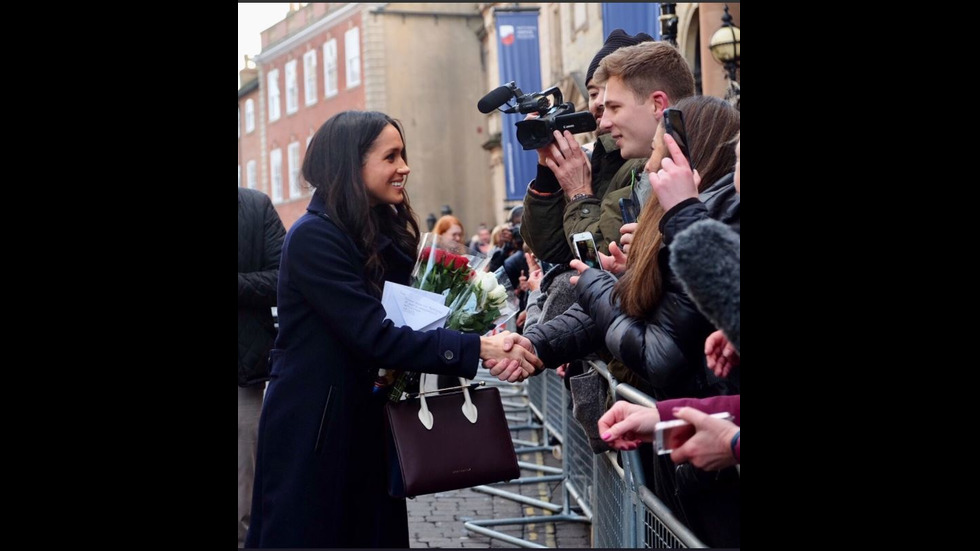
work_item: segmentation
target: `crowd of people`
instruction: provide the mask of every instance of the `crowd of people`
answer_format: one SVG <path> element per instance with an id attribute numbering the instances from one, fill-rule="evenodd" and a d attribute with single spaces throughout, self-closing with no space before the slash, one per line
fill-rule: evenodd
<path id="1" fill-rule="evenodd" d="M 699 538 L 711 547 L 740 547 L 739 465 L 740 461 L 739 110 L 722 99 L 697 95 L 690 67 L 673 45 L 616 29 L 593 59 L 586 77 L 590 109 L 598 126 L 596 142 L 582 147 L 570 132 L 554 132 L 554 141 L 538 150 L 537 176 L 528 185 L 523 206 L 513 209 L 506 222 L 491 228 L 484 222 L 467 242 L 464 223 L 449 213 L 437 220 L 432 232 L 490 259 L 488 264 L 518 303 L 517 331 L 482 336 L 441 328 L 426 332 L 393 325 L 380 302 L 384 282 L 408 283 L 422 232 L 406 191 L 410 170 L 403 127 L 384 113 L 348 111 L 330 117 L 309 142 L 301 175 L 314 192 L 306 213 L 284 233 L 278 218 L 243 216 L 243 190 L 239 190 L 239 545 L 252 548 L 409 547 L 405 500 L 388 496 L 384 406 L 388 395 L 370 392 L 378 369 L 403 369 L 473 379 L 480 365 L 502 381 L 517 383 L 555 368 L 571 388 L 584 388 L 590 357 L 605 360 L 614 376 L 655 398 L 655 409 L 580 391 L 572 393 L 576 415 L 596 451 L 640 449 L 648 486 Z M 668 455 L 655 455 L 650 444 L 658 421 L 685 419 L 697 431 Z M 591 232 L 603 266 L 594 269 L 575 258 L 571 235 Z M 688 159 L 663 123 L 665 109 L 680 109 L 685 121 Z M 267 328 L 272 320 L 247 321 L 275 304 L 280 325 L 273 341 L 254 337 L 256 323 Z M 636 222 L 624 223 L 620 204 L 624 197 L 643 204 Z M 263 252 L 253 260 L 243 261 L 243 248 Z M 243 364 L 260 371 L 243 382 Z M 722 410 L 733 415 L 731 422 L 708 415 Z M 257 402 L 262 411 L 257 430 L 254 421 Z"/>

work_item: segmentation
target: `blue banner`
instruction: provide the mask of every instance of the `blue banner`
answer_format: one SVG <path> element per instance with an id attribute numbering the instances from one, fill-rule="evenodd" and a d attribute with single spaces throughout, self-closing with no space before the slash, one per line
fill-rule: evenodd
<path id="1" fill-rule="evenodd" d="M 510 12 L 495 10 L 497 37 L 497 45 L 500 86 L 513 80 L 524 94 L 542 91 L 539 53 L 538 10 Z M 517 140 L 515 124 L 525 118 L 525 114 L 501 114 L 502 121 L 501 136 L 506 185 L 506 200 L 523 200 L 528 183 L 536 176 L 537 156 L 535 150 L 525 151 Z"/>
<path id="2" fill-rule="evenodd" d="M 634 35 L 639 32 L 647 33 L 655 39 L 660 41 L 660 26 L 659 22 L 660 8 L 659 3 L 602 3 L 603 31 L 603 41 L 614 30 L 618 28 L 623 29 L 628 35 Z"/>

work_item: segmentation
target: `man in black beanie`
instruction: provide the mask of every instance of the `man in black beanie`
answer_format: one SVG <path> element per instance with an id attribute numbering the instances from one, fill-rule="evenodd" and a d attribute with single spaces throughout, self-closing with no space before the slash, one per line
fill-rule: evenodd
<path id="1" fill-rule="evenodd" d="M 619 241 L 619 227 L 622 223 L 621 217 L 609 224 L 602 224 L 603 232 L 599 222 L 602 200 L 607 192 L 629 186 L 643 168 L 646 159 L 625 160 L 620 154 L 619 148 L 607 133 L 599 131 L 591 155 L 591 164 L 581 148 L 573 147 L 566 159 L 559 150 L 557 156 L 561 161 L 560 165 L 554 161 L 555 154 L 549 151 L 554 143 L 537 150 L 539 159 L 536 178 L 530 182 L 524 201 L 524 216 L 521 231 L 525 242 L 540 259 L 553 264 L 564 264 L 574 258 L 570 238 L 571 234 L 588 231 L 593 234 L 598 250 L 609 255 L 608 246 L 611 241 Z M 585 81 L 589 96 L 589 109 L 599 125 L 603 112 L 603 88 L 593 83 L 593 76 L 603 58 L 619 48 L 654 40 L 650 35 L 641 32 L 632 37 L 621 29 L 615 29 L 608 36 L 603 46 L 590 63 Z M 620 212 L 617 205 L 612 213 Z M 569 145 L 577 145 L 573 140 Z"/>

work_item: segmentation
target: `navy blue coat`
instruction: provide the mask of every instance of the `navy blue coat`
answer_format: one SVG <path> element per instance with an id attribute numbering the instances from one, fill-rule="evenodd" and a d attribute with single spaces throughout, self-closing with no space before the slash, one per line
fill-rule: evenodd
<path id="1" fill-rule="evenodd" d="M 288 231 L 282 250 L 278 288 L 279 333 L 272 353 L 272 371 L 260 420 L 251 522 L 245 546 L 283 548 L 365 547 L 386 548 L 409 546 L 405 500 L 390 498 L 387 493 L 386 435 L 383 418 L 385 393 L 372 394 L 373 382 L 380 368 L 401 369 L 473 378 L 479 365 L 480 336 L 443 329 L 420 333 L 388 322 L 379 298 L 371 293 L 364 276 L 363 256 L 351 238 L 334 223 L 311 213 L 324 212 L 323 201 L 315 194 L 306 212 Z M 399 250 L 384 236 L 377 242 L 386 262 L 386 279 L 407 285 L 415 260 Z"/>

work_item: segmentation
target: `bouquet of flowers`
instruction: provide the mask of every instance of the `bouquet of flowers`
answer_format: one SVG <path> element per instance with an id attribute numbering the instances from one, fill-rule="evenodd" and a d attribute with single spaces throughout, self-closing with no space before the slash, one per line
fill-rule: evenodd
<path id="1" fill-rule="evenodd" d="M 495 275 L 485 271 L 490 261 L 485 255 L 453 241 L 426 232 L 421 238 L 417 260 L 412 276 L 412 287 L 443 296 L 443 305 L 450 309 L 444 327 L 470 333 L 485 334 L 514 312 L 514 308 L 507 303 L 507 290 L 499 284 Z M 389 370 L 381 369 L 375 382 L 375 393 L 390 386 L 389 399 L 399 401 L 407 388 L 418 380 L 418 373 L 401 370 Z"/>

